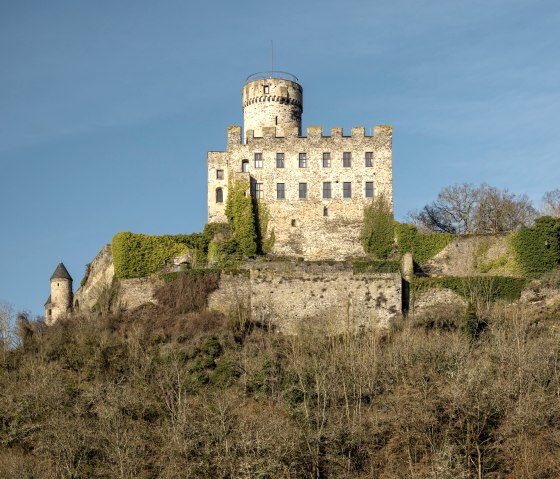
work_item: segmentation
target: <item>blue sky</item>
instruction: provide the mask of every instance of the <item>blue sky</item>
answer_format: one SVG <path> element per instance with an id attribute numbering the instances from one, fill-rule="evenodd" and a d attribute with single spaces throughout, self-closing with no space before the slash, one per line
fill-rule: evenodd
<path id="1" fill-rule="evenodd" d="M 119 231 L 165 234 L 201 231 L 206 219 L 206 151 L 225 149 L 227 125 L 242 125 L 241 87 L 249 73 L 270 69 L 270 40 L 275 40 L 275 68 L 296 74 L 304 87 L 303 126 L 342 127 L 393 124 L 394 201 L 397 219 L 433 200 L 443 186 L 464 182 L 486 183 L 528 195 L 538 205 L 543 193 L 560 187 L 558 153 L 560 149 L 560 2 L 550 0 L 489 0 L 299 1 L 268 2 L 256 1 L 58 1 L 0 1 L 0 299 L 40 315 L 49 292 L 49 278 L 61 258 L 78 285 L 87 262 Z"/>

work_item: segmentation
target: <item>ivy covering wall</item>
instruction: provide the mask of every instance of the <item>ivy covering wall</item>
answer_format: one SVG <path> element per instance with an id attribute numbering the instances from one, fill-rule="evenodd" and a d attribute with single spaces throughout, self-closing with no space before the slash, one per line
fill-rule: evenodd
<path id="1" fill-rule="evenodd" d="M 416 226 L 409 224 L 403 224 L 397 223 L 395 227 L 395 235 L 397 242 L 399 252 L 402 254 L 409 252 L 413 254 L 414 261 L 419 265 L 424 264 L 445 248 L 453 239 L 453 235 L 448 233 L 437 233 L 419 234 Z"/>
<path id="2" fill-rule="evenodd" d="M 211 232 L 176 235 L 152 236 L 128 232 L 119 232 L 113 238 L 111 247 L 116 278 L 135 278 L 148 276 L 163 268 L 164 262 L 191 251 L 194 265 L 205 262 L 209 239 Z"/>
<path id="3" fill-rule="evenodd" d="M 558 266 L 560 262 L 560 220 L 549 216 L 545 216 L 537 219 L 534 226 L 529 228 L 523 228 L 518 231 L 511 234 L 510 239 L 510 247 L 512 248 L 517 266 L 522 274 L 529 278 L 536 278 Z"/>

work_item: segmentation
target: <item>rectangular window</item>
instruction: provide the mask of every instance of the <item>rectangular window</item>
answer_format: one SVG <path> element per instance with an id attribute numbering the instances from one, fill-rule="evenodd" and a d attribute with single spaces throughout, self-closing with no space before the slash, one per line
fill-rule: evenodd
<path id="1" fill-rule="evenodd" d="M 368 198 L 373 198 L 374 196 L 374 183 L 372 182 L 366 182 L 365 185 L 365 197 Z"/>
<path id="2" fill-rule="evenodd" d="M 343 167 L 351 167 L 351 152 L 344 152 L 343 155 Z"/>
<path id="3" fill-rule="evenodd" d="M 284 153 L 276 153 L 276 168 L 284 168 Z"/>
<path id="4" fill-rule="evenodd" d="M 307 199 L 307 183 L 299 183 L 299 199 Z"/>
<path id="5" fill-rule="evenodd" d="M 307 157 L 306 153 L 299 153 L 299 168 L 306 168 L 307 166 Z"/>
<path id="6" fill-rule="evenodd" d="M 262 153 L 255 153 L 254 156 L 254 167 L 257 168 L 262 168 L 263 166 Z"/>
<path id="7" fill-rule="evenodd" d="M 223 170 L 218 169 L 217 171 L 216 169 L 216 178 L 221 180 L 222 178 L 223 180 Z"/>
<path id="8" fill-rule="evenodd" d="M 323 159 L 322 164 L 323 168 L 330 168 L 331 166 L 331 156 L 330 152 L 324 152 L 323 155 Z"/>
<path id="9" fill-rule="evenodd" d="M 283 183 L 277 183 L 277 199 L 285 199 L 285 184 Z"/>
<path id="10" fill-rule="evenodd" d="M 331 182 L 323 182 L 323 198 L 328 199 L 332 197 L 331 184 Z"/>
<path id="11" fill-rule="evenodd" d="M 350 198 L 352 197 L 352 193 L 351 182 L 343 182 L 343 198 Z"/>
<path id="12" fill-rule="evenodd" d="M 264 194 L 263 185 L 262 183 L 253 183 L 252 188 L 252 196 L 257 199 L 262 199 L 264 198 Z"/>
<path id="13" fill-rule="evenodd" d="M 269 85 L 264 85 L 264 94 L 269 94 L 270 90 L 270 89 Z"/>
<path id="14" fill-rule="evenodd" d="M 373 167 L 373 152 L 366 152 L 365 155 L 365 167 Z"/>

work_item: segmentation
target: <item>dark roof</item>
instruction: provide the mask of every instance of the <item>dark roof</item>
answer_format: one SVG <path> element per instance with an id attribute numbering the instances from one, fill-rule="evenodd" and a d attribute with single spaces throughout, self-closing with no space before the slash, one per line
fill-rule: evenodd
<path id="1" fill-rule="evenodd" d="M 71 277 L 66 268 L 62 262 L 60 262 L 54 272 L 50 279 L 67 279 L 71 281 L 72 281 L 72 277 Z"/>
<path id="2" fill-rule="evenodd" d="M 51 295 L 49 295 L 49 296 L 46 302 L 45 301 L 45 306 L 46 306 L 51 303 Z"/>

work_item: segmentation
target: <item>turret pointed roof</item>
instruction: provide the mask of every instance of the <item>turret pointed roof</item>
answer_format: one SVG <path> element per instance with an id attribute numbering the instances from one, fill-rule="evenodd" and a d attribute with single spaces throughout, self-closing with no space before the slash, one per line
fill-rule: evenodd
<path id="1" fill-rule="evenodd" d="M 62 262 L 60 262 L 52 275 L 50 279 L 67 279 L 71 281 L 72 281 L 72 278 L 66 268 Z"/>

